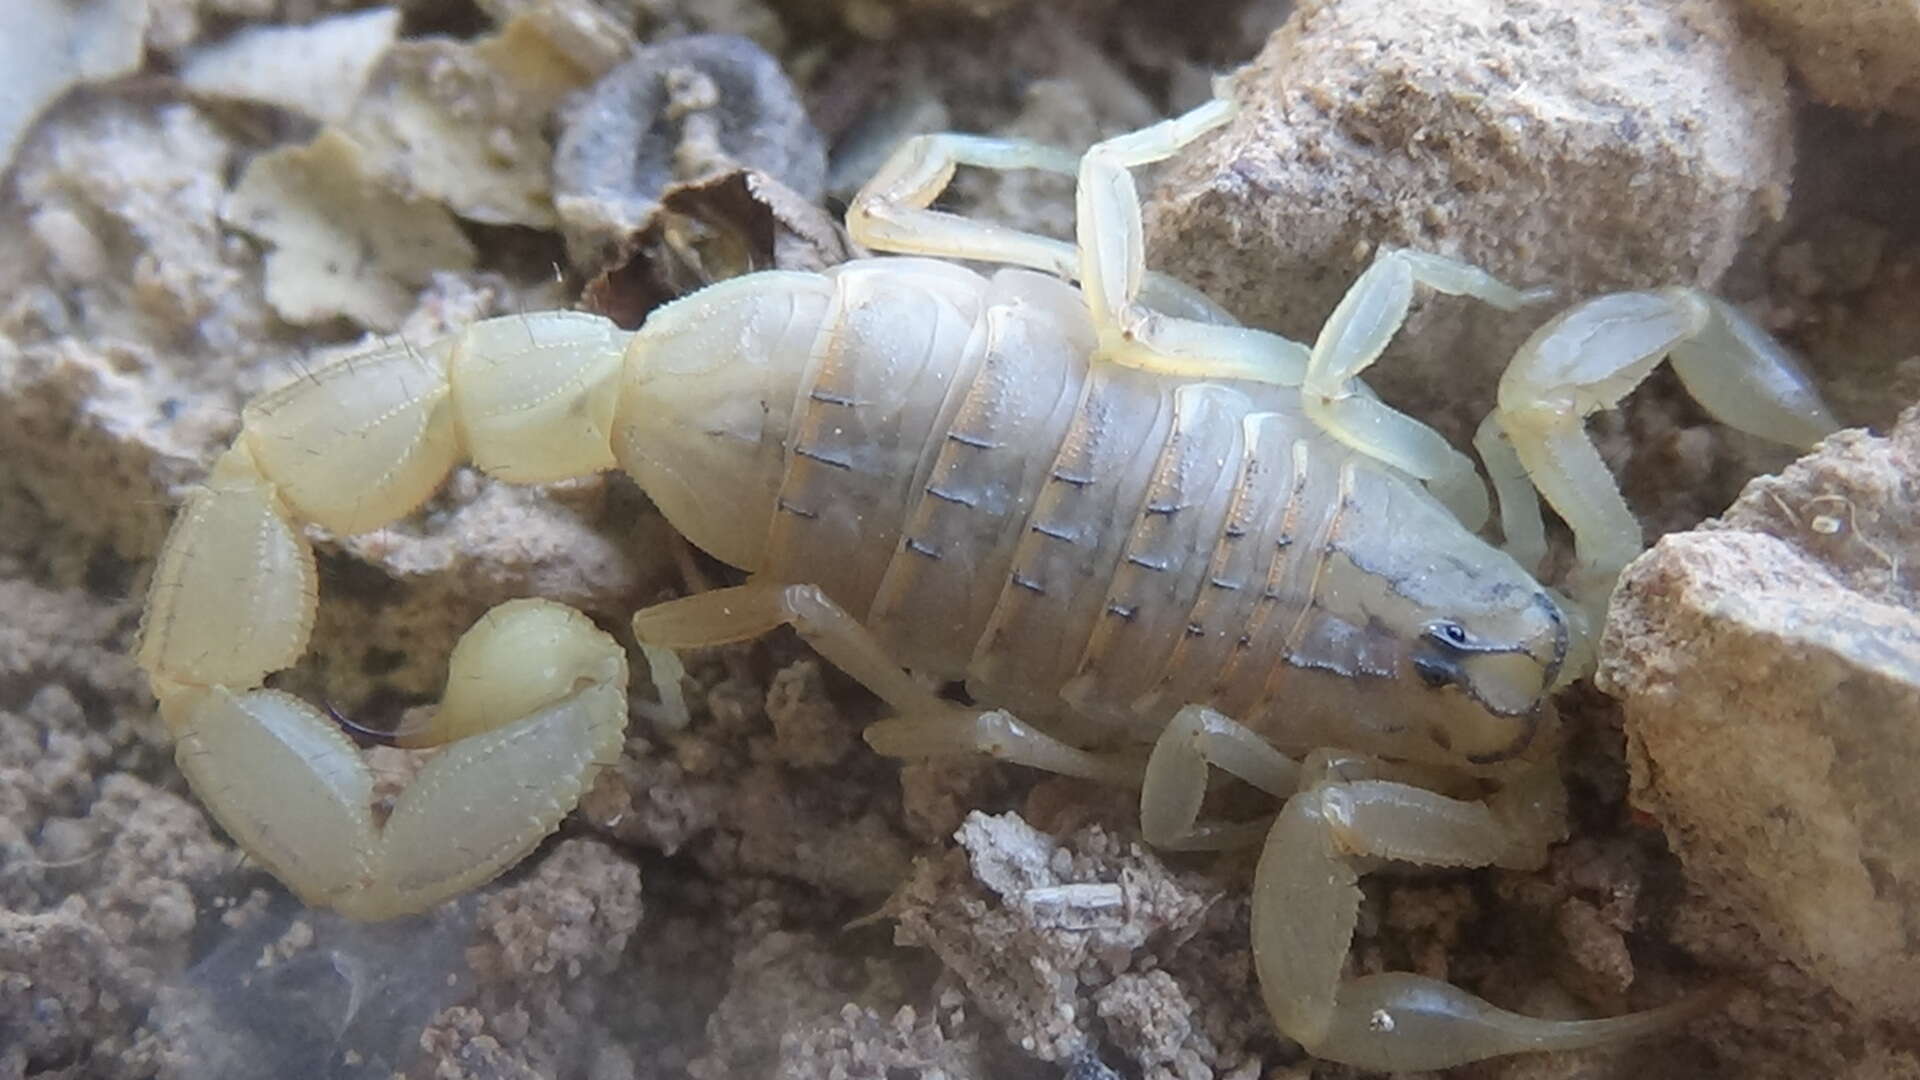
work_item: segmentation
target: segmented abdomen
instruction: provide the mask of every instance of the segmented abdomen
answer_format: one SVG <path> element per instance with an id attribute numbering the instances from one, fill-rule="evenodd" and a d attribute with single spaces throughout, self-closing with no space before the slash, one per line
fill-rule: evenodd
<path id="1" fill-rule="evenodd" d="M 1378 470 L 1354 468 L 1349 454 L 1302 419 L 1293 390 L 1246 384 L 1186 383 L 1114 364 L 1090 363 L 1095 341 L 1080 292 L 1052 277 L 1011 269 L 987 279 L 949 264 L 898 258 L 851 263 L 830 273 L 766 340 L 784 342 L 794 355 L 762 361 L 759 413 L 782 430 L 781 453 L 759 457 L 768 475 L 741 495 L 770 503 L 764 546 L 748 566 L 777 580 L 817 584 L 872 631 L 903 664 L 947 679 L 965 678 L 976 697 L 1033 718 L 1072 713 L 1145 733 L 1188 702 L 1207 702 L 1249 719 L 1274 697 L 1283 668 L 1391 675 L 1392 657 L 1370 661 L 1367 630 L 1318 603 L 1329 558 L 1357 503 L 1357 489 L 1393 482 Z M 744 429 L 733 434 L 740 446 L 772 440 Z"/>

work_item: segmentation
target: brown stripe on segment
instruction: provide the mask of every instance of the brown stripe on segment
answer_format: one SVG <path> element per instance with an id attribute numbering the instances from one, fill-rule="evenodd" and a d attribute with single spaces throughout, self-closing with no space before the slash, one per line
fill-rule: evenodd
<path id="1" fill-rule="evenodd" d="M 1253 404 L 1245 394 L 1220 384 L 1190 383 L 1172 387 L 1175 424 L 1163 446 L 1141 505 L 1129 527 L 1124 556 L 1109 584 L 1105 602 L 1106 617 L 1097 621 L 1073 677 L 1061 694 L 1080 714 L 1118 724 L 1150 724 L 1135 711 L 1135 702 L 1153 688 L 1168 656 L 1180 642 L 1198 593 L 1205 587 L 1211 551 L 1227 523 L 1245 453 L 1243 423 Z"/>
<path id="2" fill-rule="evenodd" d="M 1262 696 L 1276 658 L 1284 653 L 1289 637 L 1298 631 L 1304 614 L 1312 607 L 1324 566 L 1324 552 L 1338 517 L 1341 465 L 1350 453 L 1322 437 L 1296 442 L 1292 484 L 1271 541 L 1273 557 L 1259 592 L 1253 616 L 1241 631 L 1242 645 L 1217 684 L 1213 705 L 1229 715 L 1247 716 Z"/>
<path id="3" fill-rule="evenodd" d="M 1070 678 L 1103 611 L 1108 586 L 1175 417 L 1165 381 L 1152 372 L 1095 361 L 1089 372 L 1086 390 L 1031 511 L 1028 522 L 1081 538 L 1071 544 L 1030 527 L 1022 530 L 1007 580 L 968 666 L 968 683 L 1016 711 L 1057 713 L 1059 691 Z"/>
<path id="4" fill-rule="evenodd" d="M 1281 516 L 1278 509 L 1293 486 L 1293 454 L 1299 416 L 1277 412 L 1256 412 L 1242 417 L 1240 449 L 1232 474 L 1232 500 L 1206 558 L 1205 584 L 1197 593 L 1170 650 L 1152 674 L 1152 683 L 1133 703 L 1137 713 L 1165 718 L 1184 705 L 1208 701 L 1217 675 L 1225 669 L 1235 653 L 1235 643 L 1252 612 L 1275 549 L 1269 536 Z"/>
<path id="5" fill-rule="evenodd" d="M 1302 550 L 1300 557 L 1313 556 L 1313 572 L 1296 620 L 1271 661 L 1265 684 L 1256 702 L 1248 707 L 1251 715 L 1276 708 L 1299 671 L 1327 672 L 1347 679 L 1391 678 L 1396 672 L 1395 642 L 1390 634 L 1382 635 L 1373 620 L 1357 618 L 1352 612 L 1330 610 L 1322 600 L 1324 586 L 1330 574 L 1336 572 L 1335 559 L 1347 562 L 1338 545 L 1346 529 L 1355 524 L 1366 524 L 1355 501 L 1357 470 L 1367 463 L 1356 455 L 1346 454 L 1338 469 L 1339 480 L 1328 521 L 1309 551 Z"/>
<path id="6" fill-rule="evenodd" d="M 976 325 L 987 280 L 951 267 L 934 270 L 887 260 L 848 264 L 829 273 L 837 295 L 832 318 L 825 320 L 799 391 L 791 423 L 780 503 L 807 512 L 775 514 L 764 573 L 777 580 L 817 585 L 856 618 L 864 618 L 885 570 L 900 548 L 903 518 L 916 501 L 911 494 L 922 450 L 967 356 L 965 346 Z"/>
<path id="7" fill-rule="evenodd" d="M 1323 525 L 1301 550 L 1294 554 L 1295 559 L 1311 557 L 1311 570 L 1300 606 L 1300 613 L 1283 641 L 1283 658 L 1293 656 L 1307 624 L 1309 614 L 1318 607 L 1321 590 L 1326 578 L 1335 540 L 1352 507 L 1351 495 L 1354 475 L 1355 459 L 1349 455 L 1338 466 L 1335 494 Z"/>
<path id="8" fill-rule="evenodd" d="M 814 506 L 816 499 L 807 489 L 805 478 L 796 474 L 796 460 L 791 451 L 798 431 L 803 429 L 806 406 L 821 370 L 842 342 L 847 299 L 843 281 L 835 279 L 828 307 L 822 314 L 808 349 L 807 359 L 786 411 L 786 421 L 779 429 L 783 467 L 776 493 L 776 513 L 770 523 L 766 558 L 756 569 L 764 573 L 778 574 L 787 569 L 787 557 L 799 547 L 794 538 L 800 528 L 819 520 L 820 514 Z"/>
<path id="9" fill-rule="evenodd" d="M 951 408 L 929 436 L 925 449 L 926 471 L 904 524 L 904 534 L 943 553 L 938 561 L 901 551 L 887 567 L 866 622 L 903 663 L 944 679 L 960 679 L 1008 578 L 1015 544 L 1083 392 L 1092 335 L 1079 294 L 1054 278 L 1003 271 L 992 279 L 980 317 L 969 340 L 974 375 L 956 391 Z"/>
<path id="10" fill-rule="evenodd" d="M 988 354 L 991 329 L 988 313 L 996 301 L 996 282 L 988 280 L 976 306 L 976 313 L 949 384 L 926 436 L 920 448 L 910 486 L 905 492 L 905 516 L 911 519 L 926 496 L 940 489 L 933 479 L 934 471 L 948 445 L 948 437 L 956 432 L 956 418 L 970 399 L 980 377 Z M 979 449 L 997 449 L 987 444 Z"/>
<path id="11" fill-rule="evenodd" d="M 785 435 L 813 345 L 835 301 L 833 285 L 820 275 L 772 271 L 724 282 L 661 308 L 632 344 L 649 358 L 620 379 L 619 403 L 610 442 L 619 465 L 643 485 L 655 503 L 693 543 L 726 562 L 755 572 L 763 568 L 786 464 Z"/>
<path id="12" fill-rule="evenodd" d="M 1338 506 L 1320 553 L 1312 599 L 1278 657 L 1258 709 L 1280 708 L 1288 685 L 1301 671 L 1322 671 L 1356 682 L 1399 678 L 1407 659 L 1408 643 L 1397 628 L 1417 625 L 1424 621 L 1420 604 L 1402 591 L 1406 583 L 1390 567 L 1367 563 L 1364 554 L 1382 548 L 1395 551 L 1409 525 L 1396 514 L 1392 493 L 1412 483 L 1366 456 L 1349 454 L 1341 468 Z M 1417 556 L 1397 564 L 1402 575 L 1428 557 Z"/>

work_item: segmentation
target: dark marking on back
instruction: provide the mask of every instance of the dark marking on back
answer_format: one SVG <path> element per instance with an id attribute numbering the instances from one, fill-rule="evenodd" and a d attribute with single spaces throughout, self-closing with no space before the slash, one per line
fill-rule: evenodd
<path id="1" fill-rule="evenodd" d="M 1011 575 L 1012 583 L 1022 588 L 1040 595 L 1045 595 L 1046 591 L 1042 583 L 1025 577 L 1016 570 Z"/>
<path id="2" fill-rule="evenodd" d="M 1163 572 L 1169 569 L 1171 565 L 1168 559 L 1151 560 L 1138 555 L 1129 553 L 1126 557 L 1126 562 L 1132 565 L 1157 572 Z"/>
<path id="3" fill-rule="evenodd" d="M 1149 503 L 1145 508 L 1145 515 L 1161 515 L 1170 517 L 1186 507 L 1182 504 L 1161 504 Z"/>
<path id="4" fill-rule="evenodd" d="M 930 483 L 925 489 L 926 493 L 943 501 L 971 508 L 977 507 L 977 500 L 973 498 L 945 490 Z"/>
<path id="5" fill-rule="evenodd" d="M 806 519 L 815 519 L 819 516 L 816 512 L 803 508 L 792 503 L 783 497 L 778 497 L 776 504 L 778 510 Z"/>
<path id="6" fill-rule="evenodd" d="M 1217 577 L 1210 577 L 1208 583 L 1211 587 L 1228 591 L 1238 591 L 1242 586 L 1240 583 L 1230 582 Z"/>
<path id="7" fill-rule="evenodd" d="M 1055 526 L 1037 521 L 1030 524 L 1030 531 L 1061 541 L 1071 544 L 1077 543 L 1078 535 Z"/>
<path id="8" fill-rule="evenodd" d="M 1204 628 L 1199 624 L 1190 622 L 1186 624 L 1185 632 L 1188 636 L 1195 637 L 1200 637 L 1205 636 L 1206 632 Z"/>
<path id="9" fill-rule="evenodd" d="M 998 449 L 1004 447 L 1005 443 L 1000 443 L 976 436 L 950 430 L 945 437 L 950 440 L 977 449 Z"/>
<path id="10" fill-rule="evenodd" d="M 1132 621 L 1137 613 L 1137 606 L 1132 606 L 1115 603 L 1110 603 L 1106 608 L 1106 612 L 1119 617 L 1127 621 Z"/>
<path id="11" fill-rule="evenodd" d="M 1225 538 L 1231 540 L 1237 540 L 1243 538 L 1247 535 L 1247 530 L 1239 526 L 1230 524 L 1225 528 L 1224 533 Z"/>
<path id="12" fill-rule="evenodd" d="M 941 551 L 912 537 L 907 537 L 902 545 L 908 550 L 937 561 L 943 557 Z"/>
<path id="13" fill-rule="evenodd" d="M 1084 488 L 1094 483 L 1094 477 L 1056 471 L 1051 474 L 1053 480 L 1071 485 L 1077 488 Z"/>
<path id="14" fill-rule="evenodd" d="M 839 457 L 806 447 L 795 446 L 792 452 L 799 456 L 837 469 L 852 470 L 852 459 Z"/>
<path id="15" fill-rule="evenodd" d="M 809 393 L 809 397 L 815 401 L 831 405 L 850 408 L 858 406 L 862 403 L 848 397 L 815 388 Z"/>

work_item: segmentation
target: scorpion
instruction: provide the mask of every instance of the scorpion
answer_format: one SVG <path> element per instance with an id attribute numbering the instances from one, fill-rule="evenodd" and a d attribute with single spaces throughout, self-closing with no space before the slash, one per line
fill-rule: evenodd
<path id="1" fill-rule="evenodd" d="M 1474 441 L 1498 499 L 1504 547 L 1478 537 L 1492 507 L 1475 464 L 1427 425 L 1383 403 L 1360 379 L 1405 321 L 1416 285 L 1510 309 L 1542 299 L 1463 262 L 1402 248 L 1380 250 L 1309 346 L 1239 324 L 1192 288 L 1148 270 L 1134 168 L 1164 159 L 1228 121 L 1235 108 L 1228 95 L 1075 156 L 1038 144 L 958 134 L 917 135 L 899 148 L 850 204 L 848 230 L 877 255 L 817 273 L 765 270 L 714 284 L 655 310 L 636 332 L 568 310 L 484 319 L 429 345 L 383 342 L 249 403 L 236 439 L 187 498 L 157 563 L 137 651 L 190 786 L 234 840 L 306 902 L 366 920 L 420 912 L 489 880 L 533 850 L 621 749 L 628 706 L 626 651 L 576 610 L 535 598 L 493 608 L 457 642 L 440 707 L 402 732 L 405 745 L 442 747 L 378 821 L 371 775 L 353 742 L 318 708 L 262 682 L 305 652 L 316 609 L 316 567 L 303 527 L 362 534 L 413 512 L 463 460 L 502 481 L 531 485 L 623 468 L 688 540 L 749 578 L 638 611 L 632 631 L 659 673 L 676 651 L 745 640 L 786 624 L 889 707 L 864 736 L 879 753 L 906 758 L 982 752 L 1047 771 L 1137 787 L 1145 840 L 1170 851 L 1262 844 L 1251 898 L 1255 972 L 1276 1027 L 1316 1056 L 1379 1070 L 1424 1069 L 1644 1035 L 1698 1013 L 1702 995 L 1610 1019 L 1542 1020 L 1508 1012 L 1444 981 L 1404 972 L 1343 974 L 1360 902 L 1359 876 L 1382 863 L 1536 868 L 1565 833 L 1552 693 L 1594 666 L 1593 636 L 1615 576 L 1642 548 L 1641 530 L 1582 425 L 1669 359 L 1692 396 L 1730 426 L 1804 449 L 1836 427 L 1791 355 L 1733 306 L 1690 287 L 1616 293 L 1582 301 L 1541 326 L 1516 353 Z M 959 166 L 1053 170 L 1076 177 L 1074 241 L 1053 240 L 931 208 Z M 1273 796 L 1277 815 L 1245 823 L 1202 819 L 1202 800 L 1215 768 Z M 1535 580 L 1546 549 L 1537 491 L 1571 528 L 1577 565 L 1558 592 Z M 963 680 L 970 704 L 929 688 Z M 948 259 L 997 265 L 990 277 Z"/>

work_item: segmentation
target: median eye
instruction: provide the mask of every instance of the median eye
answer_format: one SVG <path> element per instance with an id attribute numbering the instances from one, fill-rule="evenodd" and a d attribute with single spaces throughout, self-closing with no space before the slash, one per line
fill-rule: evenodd
<path id="1" fill-rule="evenodd" d="M 1472 644 L 1473 638 L 1459 623 L 1444 620 L 1429 624 L 1427 635 L 1438 643 L 1458 648 L 1466 648 Z"/>

